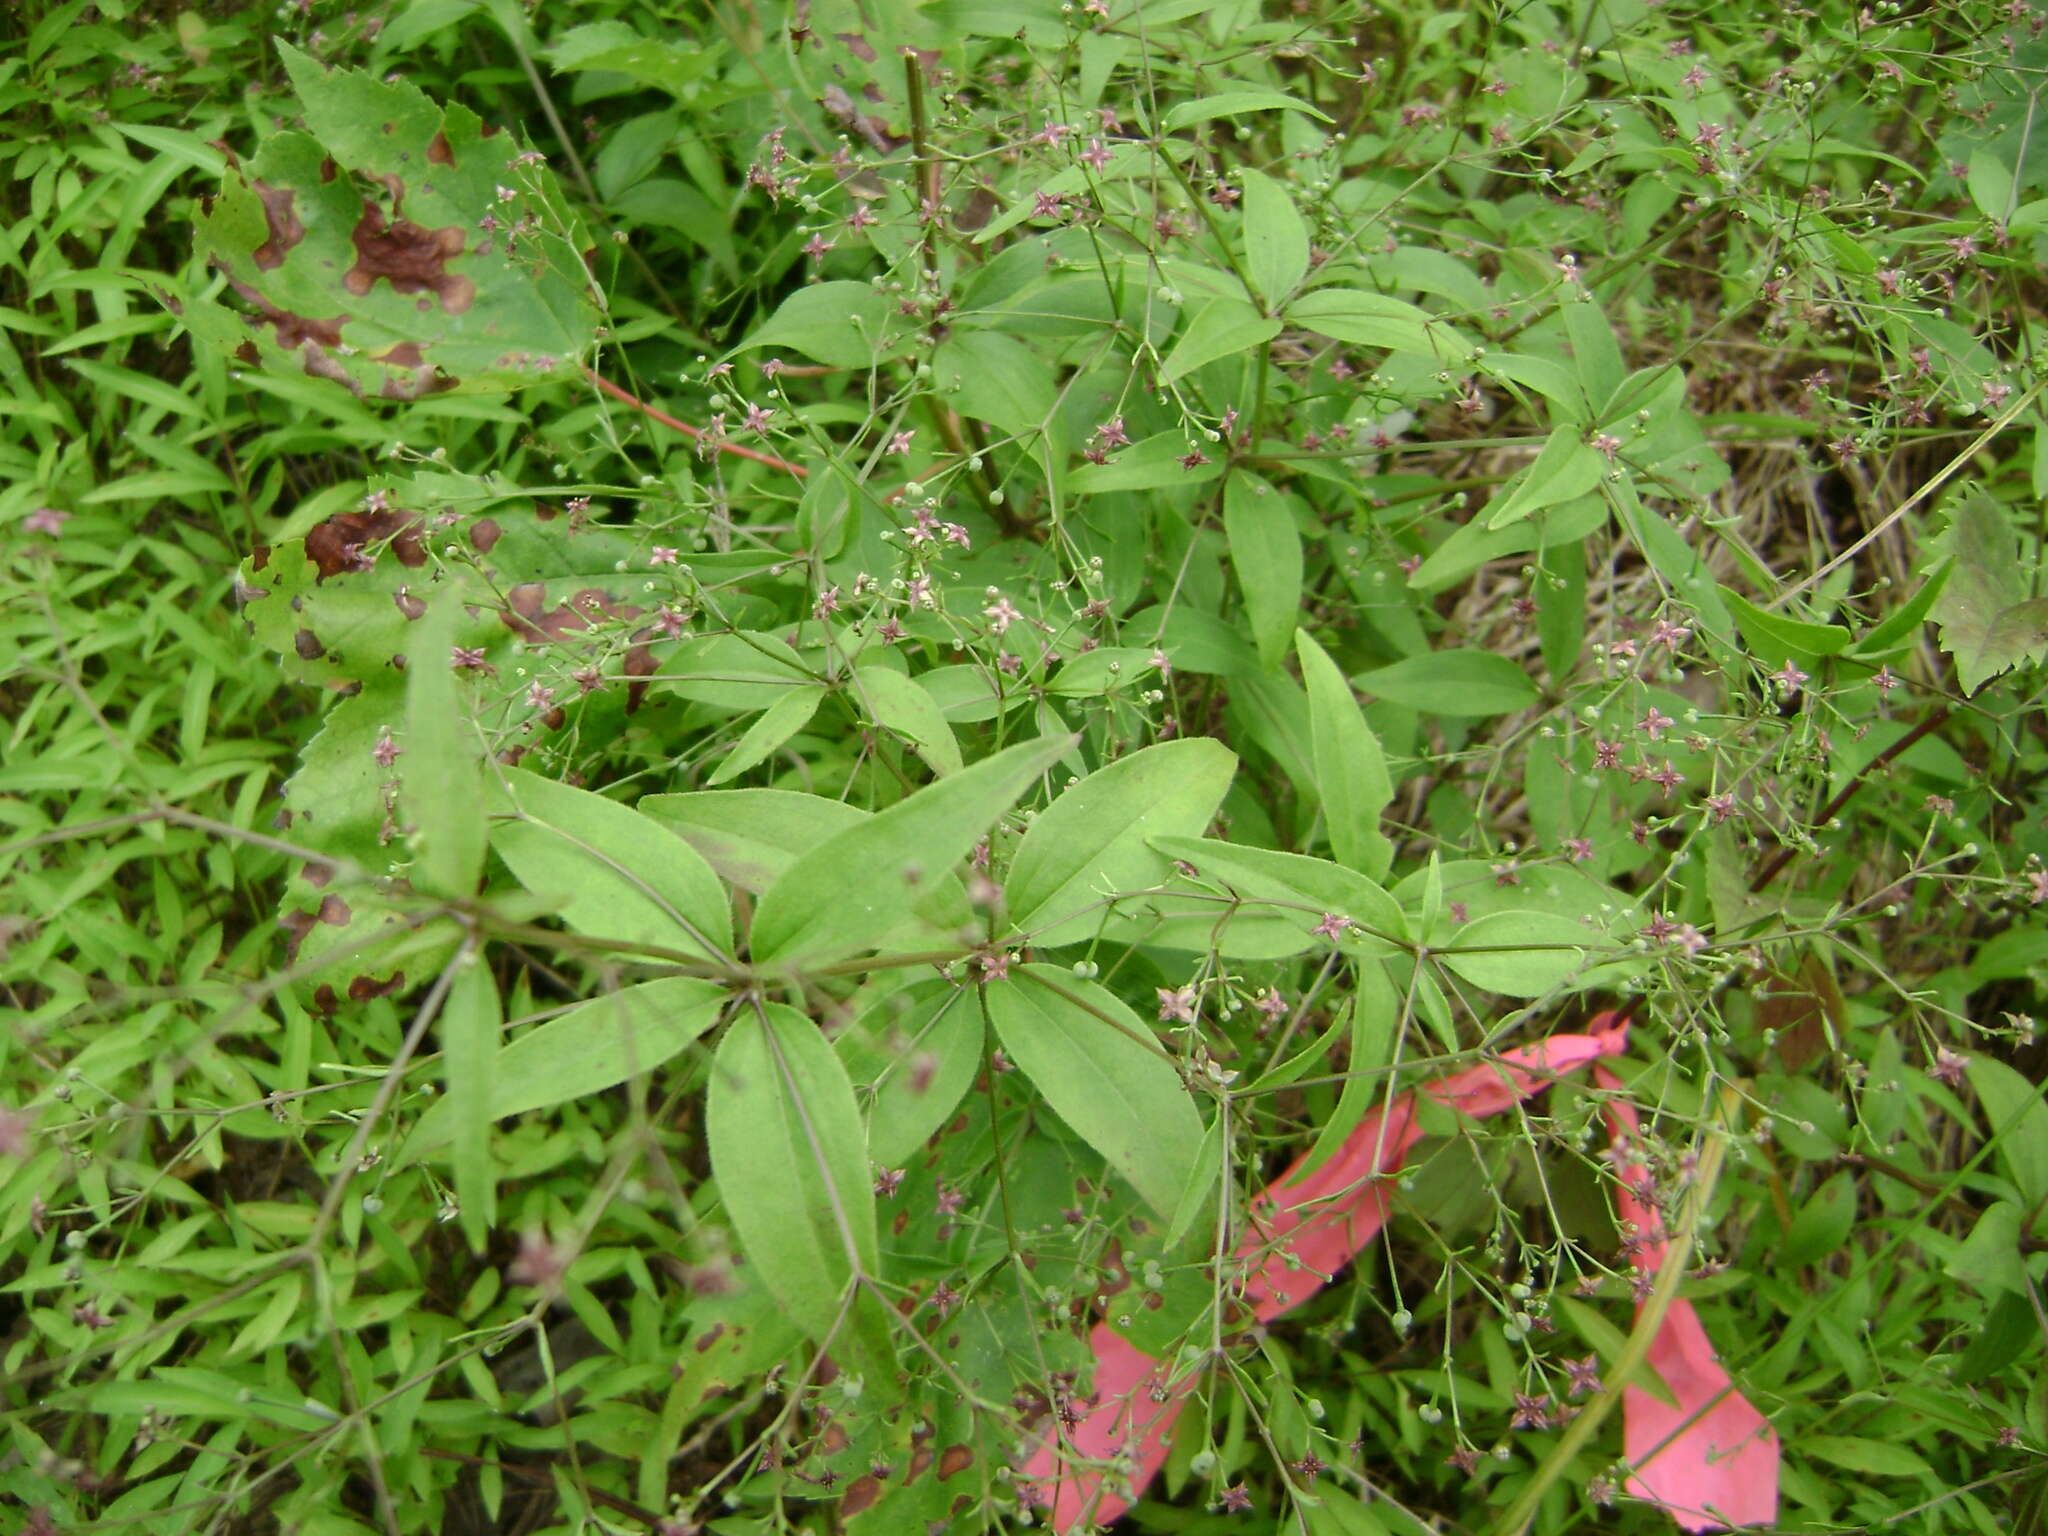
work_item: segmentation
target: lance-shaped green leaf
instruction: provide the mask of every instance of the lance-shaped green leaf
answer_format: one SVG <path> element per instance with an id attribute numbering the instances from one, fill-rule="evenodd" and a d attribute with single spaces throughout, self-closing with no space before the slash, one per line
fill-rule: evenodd
<path id="1" fill-rule="evenodd" d="M 732 934 L 727 897 L 716 875 L 688 843 L 652 818 L 608 798 L 517 769 L 502 769 L 503 800 L 515 819 L 498 822 L 491 843 L 527 890 L 560 900 L 560 917 L 577 933 L 720 958 L 732 953 Z"/>
<path id="2" fill-rule="evenodd" d="M 827 1338 L 842 1315 L 847 1289 L 859 1275 L 877 1273 L 875 1209 L 862 1126 L 853 1091 L 838 1057 L 813 1022 L 786 1006 L 771 1004 L 735 1019 L 721 1042 L 713 1064 L 707 1107 L 707 1129 L 713 1170 L 729 1217 L 755 1269 L 795 1322 L 814 1338 Z"/>
<path id="3" fill-rule="evenodd" d="M 413 884 L 435 895 L 461 899 L 474 894 L 483 863 L 486 835 L 481 799 L 480 744 L 470 720 L 464 688 L 455 675 L 453 638 L 461 607 L 456 593 L 449 590 L 434 603 L 416 631 L 417 644 L 407 666 L 406 721 L 402 799 L 415 856 Z"/>
<path id="4" fill-rule="evenodd" d="M 1232 563 L 1244 596 L 1245 616 L 1262 664 L 1269 670 L 1280 664 L 1301 608 L 1303 563 L 1300 534 L 1289 497 L 1279 493 L 1253 475 L 1240 471 L 1227 480 L 1224 493 L 1224 523 Z"/>
<path id="5" fill-rule="evenodd" d="M 823 690 L 814 686 L 799 685 L 792 688 L 759 716 L 705 782 L 715 787 L 726 783 L 757 765 L 778 750 L 793 736 L 807 725 L 825 696 Z"/>
<path id="6" fill-rule="evenodd" d="M 1570 422 L 1554 427 L 1533 461 L 1486 510 L 1485 527 L 1495 531 L 1550 507 L 1565 503 L 1595 488 L 1608 464 L 1602 453 L 1586 441 L 1581 428 Z"/>
<path id="7" fill-rule="evenodd" d="M 739 344 L 739 349 L 791 348 L 830 366 L 865 369 L 874 363 L 890 331 L 893 304 L 866 282 L 834 281 L 797 288 L 761 327 Z"/>
<path id="8" fill-rule="evenodd" d="M 879 725 L 902 734 L 936 772 L 942 775 L 958 772 L 964 764 L 958 744 L 939 704 L 919 681 L 881 665 L 868 665 L 855 668 L 851 688 L 863 709 Z"/>
<path id="9" fill-rule="evenodd" d="M 328 378 L 359 395 L 405 399 L 447 390 L 499 392 L 576 375 L 594 340 L 600 301 L 581 251 L 589 244 L 537 154 L 459 105 L 439 107 L 415 86 L 351 69 L 327 69 L 286 44 L 278 48 L 301 105 L 308 132 L 274 133 L 245 167 L 230 165 L 218 195 L 198 222 L 198 244 L 248 307 L 239 335 L 212 316 L 188 316 L 196 333 L 271 371 Z"/>
<path id="10" fill-rule="evenodd" d="M 1286 309 L 1287 322 L 1339 341 L 1424 357 L 1440 368 L 1465 368 L 1473 352 L 1473 343 L 1454 327 L 1412 304 L 1381 294 L 1349 288 L 1322 288 L 1300 295 Z"/>
<path id="11" fill-rule="evenodd" d="M 1177 1071 L 1144 1022 L 1111 992 L 1048 966 L 1019 967 L 1023 975 L 986 988 L 990 1018 L 1009 1058 L 1027 1075 L 1062 1121 L 1099 1153 L 1161 1217 L 1172 1219 L 1200 1153 L 1203 1123 Z"/>
<path id="12" fill-rule="evenodd" d="M 1452 942 L 1435 953 L 1445 967 L 1474 984 L 1507 996 L 1540 997 L 1557 988 L 1585 963 L 1587 948 L 1606 947 L 1606 935 L 1567 916 L 1535 911 L 1499 911 L 1476 918 L 1455 930 Z"/>
<path id="13" fill-rule="evenodd" d="M 439 1021 L 445 1110 L 453 1137 L 452 1161 L 463 1233 L 473 1253 L 481 1253 L 496 1218 L 496 1181 L 490 1158 L 491 1113 L 502 1016 L 496 985 L 481 956 L 471 950 L 460 957 L 458 973 L 444 1003 Z"/>
<path id="14" fill-rule="evenodd" d="M 1162 128 L 1168 132 L 1216 118 L 1234 116 L 1265 110 L 1291 110 L 1328 122 L 1332 119 L 1310 103 L 1271 88 L 1250 86 L 1229 90 L 1179 103 L 1167 111 L 1162 120 Z"/>
<path id="15" fill-rule="evenodd" d="M 1428 652 L 1361 675 L 1356 680 L 1360 689 L 1381 698 L 1429 713 L 1461 717 L 1509 713 L 1536 704 L 1540 693 L 1523 668 L 1509 658 L 1490 652 L 1465 648 Z"/>
<path id="16" fill-rule="evenodd" d="M 1301 281 L 1310 266 L 1310 240 L 1308 228 L 1288 191 L 1278 182 L 1254 169 L 1239 171 L 1243 192 L 1242 237 L 1247 276 L 1254 291 L 1270 306 L 1279 304 Z"/>
<path id="17" fill-rule="evenodd" d="M 1720 594 L 1756 659 L 1770 667 L 1782 663 L 1789 657 L 1811 664 L 1818 657 L 1837 654 L 1847 648 L 1853 637 L 1845 627 L 1797 619 L 1756 606 L 1737 593 L 1724 587 Z"/>
<path id="18" fill-rule="evenodd" d="M 1386 1068 L 1393 1058 L 1401 1011 L 1400 1000 L 1384 965 L 1366 965 L 1358 970 L 1356 989 L 1350 1001 L 1350 1049 L 1347 1073 L 1336 1110 L 1326 1122 L 1295 1176 L 1304 1177 L 1323 1164 L 1344 1141 L 1376 1102 L 1383 1102 L 1387 1095 Z"/>
<path id="19" fill-rule="evenodd" d="M 658 820 L 689 842 L 724 880 L 756 897 L 766 893 L 799 859 L 833 837 L 870 819 L 870 813 L 836 800 L 782 790 L 751 788 L 646 796 L 635 808 Z M 961 880 L 950 873 L 932 885 L 897 932 L 878 941 L 878 947 L 915 947 L 935 934 L 954 934 L 974 917 Z"/>
<path id="20" fill-rule="evenodd" d="M 1036 945 L 1049 946 L 1084 941 L 1097 931 L 1106 895 L 1154 887 L 1165 877 L 1169 861 L 1147 841 L 1161 835 L 1197 836 L 1207 828 L 1238 766 L 1235 755 L 1211 738 L 1185 738 L 1144 748 L 1102 768 L 1066 790 L 1033 821 L 1012 862 L 1006 892 L 1014 930 Z"/>
<path id="21" fill-rule="evenodd" d="M 840 833 L 798 858 L 762 896 L 752 930 L 752 954 L 759 963 L 827 960 L 871 946 L 900 926 L 934 887 L 1009 808 L 1032 781 L 1052 767 L 1073 745 L 1074 737 L 1049 737 L 1015 746 L 922 789 L 896 805 Z"/>
<path id="22" fill-rule="evenodd" d="M 919 984 L 887 997 L 833 1042 L 860 1093 L 872 1095 L 868 1116 L 868 1146 L 871 1159 L 884 1167 L 907 1163 L 951 1116 L 983 1065 L 983 1022 L 972 991 L 941 979 Z"/>
<path id="23" fill-rule="evenodd" d="M 1219 887 L 1251 906 L 1254 916 L 1274 915 L 1299 937 L 1302 948 L 1317 948 L 1332 943 L 1349 955 L 1385 955 L 1397 952 L 1407 939 L 1408 921 L 1393 896 L 1375 881 L 1346 866 L 1308 856 L 1216 840 L 1169 836 L 1153 838 L 1154 848 L 1193 869 L 1201 882 Z M 1318 927 L 1331 917 L 1347 920 L 1323 931 Z"/>
<path id="24" fill-rule="evenodd" d="M 1309 700 L 1315 777 L 1323 802 L 1326 829 L 1337 860 L 1375 878 L 1383 877 L 1392 861 L 1392 845 L 1379 828 L 1380 814 L 1393 798 L 1391 780 L 1380 745 L 1339 668 L 1306 631 L 1297 631 L 1295 643 Z"/>
<path id="25" fill-rule="evenodd" d="M 1231 297 L 1215 298 L 1191 313 L 1181 336 L 1161 366 L 1159 378 L 1167 384 L 1213 361 L 1253 350 L 1273 338 L 1282 328 L 1280 320 L 1262 314 L 1249 303 Z"/>
<path id="26" fill-rule="evenodd" d="M 715 1023 L 728 995 L 715 983 L 690 977 L 666 977 L 632 985 L 586 1001 L 545 1022 L 528 1028 L 498 1049 L 487 1072 L 488 1091 L 481 1095 L 486 1122 L 563 1104 L 609 1089 L 668 1062 Z M 449 1101 L 430 1108 L 407 1141 L 407 1152 L 425 1151 L 445 1143 L 457 1133 L 452 1065 Z"/>

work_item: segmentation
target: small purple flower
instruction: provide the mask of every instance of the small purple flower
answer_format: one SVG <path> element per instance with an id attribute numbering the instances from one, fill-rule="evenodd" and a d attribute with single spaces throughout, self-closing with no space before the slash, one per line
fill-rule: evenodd
<path id="1" fill-rule="evenodd" d="M 1648 643 L 1675 649 L 1686 641 L 1690 634 L 1690 626 L 1676 625 L 1660 617 L 1653 627 Z"/>
<path id="2" fill-rule="evenodd" d="M 61 536 L 64 525 L 73 514 L 69 512 L 46 506 L 35 509 L 22 522 L 22 528 L 27 532 Z"/>
<path id="3" fill-rule="evenodd" d="M 1547 1394 L 1535 1395 L 1514 1393 L 1514 1408 L 1509 1427 L 1516 1429 L 1547 1429 L 1553 1420 L 1550 1399 Z"/>
<path id="4" fill-rule="evenodd" d="M 1598 1356 L 1590 1354 L 1582 1359 L 1565 1361 L 1565 1366 L 1569 1380 L 1568 1393 L 1575 1397 L 1587 1393 L 1598 1394 L 1602 1389 Z"/>
<path id="5" fill-rule="evenodd" d="M 1934 1062 L 1928 1069 L 1928 1075 L 1952 1088 L 1960 1088 L 1965 1080 L 1965 1072 L 1970 1060 L 1968 1056 L 1957 1053 L 1944 1046 L 1937 1049 Z"/>
<path id="6" fill-rule="evenodd" d="M 1334 944 L 1354 925 L 1348 916 L 1332 913 L 1325 913 L 1320 921 L 1313 927 L 1312 932 L 1330 939 Z"/>
<path id="7" fill-rule="evenodd" d="M 15 1109 L 0 1109 L 0 1155 L 25 1159 L 30 1149 L 29 1138 L 34 1116 L 30 1113 Z"/>
<path id="8" fill-rule="evenodd" d="M 529 1230 L 522 1236 L 517 1253 L 506 1269 L 505 1278 L 510 1284 L 552 1291 L 558 1286 L 568 1267 L 568 1257 L 552 1243 L 545 1233 L 539 1230 Z"/>

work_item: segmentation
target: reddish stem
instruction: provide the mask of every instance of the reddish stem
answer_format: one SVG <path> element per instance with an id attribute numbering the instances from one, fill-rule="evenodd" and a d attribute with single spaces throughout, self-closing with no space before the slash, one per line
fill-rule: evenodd
<path id="1" fill-rule="evenodd" d="M 686 435 L 694 441 L 704 441 L 707 435 L 704 429 L 690 425 L 644 402 L 628 391 L 604 378 L 593 369 L 586 369 L 586 375 L 599 389 L 661 424 Z M 766 453 L 720 439 L 713 444 L 719 451 L 787 472 L 799 478 L 807 478 L 808 472 L 806 468 Z"/>

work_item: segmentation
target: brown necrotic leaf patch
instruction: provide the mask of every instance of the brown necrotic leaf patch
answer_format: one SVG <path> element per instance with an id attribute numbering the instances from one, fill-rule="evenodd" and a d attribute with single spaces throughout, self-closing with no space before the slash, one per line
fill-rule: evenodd
<path id="1" fill-rule="evenodd" d="M 507 594 L 507 608 L 500 613 L 501 620 L 520 638 L 536 645 L 590 629 L 594 616 L 625 621 L 638 617 L 641 611 L 637 606 L 618 603 L 600 589 L 583 589 L 553 610 L 546 607 L 546 587 L 540 582 L 516 585 Z"/>
<path id="2" fill-rule="evenodd" d="M 272 325 L 275 329 L 277 344 L 285 349 L 298 349 L 310 345 L 321 348 L 337 348 L 341 343 L 341 330 L 347 319 L 345 315 L 322 318 L 304 316 L 275 308 L 264 295 L 248 284 L 231 280 L 232 289 L 259 311 L 254 323 Z"/>
<path id="3" fill-rule="evenodd" d="M 304 239 L 305 229 L 295 210 L 296 193 L 290 189 L 275 187 L 258 180 L 252 183 L 252 188 L 263 205 L 269 238 L 251 254 L 258 269 L 273 270 L 282 265 L 289 251 Z"/>
<path id="4" fill-rule="evenodd" d="M 498 613 L 503 623 L 529 645 L 546 644 L 589 629 L 597 618 L 628 622 L 642 614 L 638 606 L 614 601 L 609 594 L 594 588 L 582 589 L 553 609 L 547 608 L 545 584 L 534 582 L 515 586 L 506 593 L 507 606 Z M 659 670 L 651 642 L 662 633 L 658 628 L 646 627 L 632 632 L 621 668 L 628 681 L 626 705 L 629 714 L 640 708 L 648 688 L 648 682 Z"/>
<path id="5" fill-rule="evenodd" d="M 308 531 L 304 545 L 306 556 L 316 564 L 322 579 L 369 568 L 371 562 L 367 547 L 388 541 L 393 553 L 407 568 L 419 568 L 428 562 L 421 534 L 421 519 L 414 514 L 390 510 L 338 513 Z"/>
<path id="6" fill-rule="evenodd" d="M 381 398 L 402 400 L 418 398 L 454 388 L 458 381 L 426 362 L 420 344 L 406 340 L 372 355 L 372 360 L 385 366 L 387 373 L 379 392 Z"/>
<path id="7" fill-rule="evenodd" d="M 359 975 L 350 981 L 346 990 L 347 1000 L 358 1003 L 401 993 L 405 985 L 405 972 L 399 970 L 381 981 L 371 976 Z M 331 984 L 322 984 L 316 991 L 313 999 L 315 1011 L 324 1016 L 331 1016 L 339 1011 L 342 999 Z"/>
<path id="8" fill-rule="evenodd" d="M 476 289 L 472 280 L 447 271 L 447 261 L 463 252 L 467 232 L 458 226 L 429 229 L 402 218 L 389 222 L 375 202 L 365 198 L 362 215 L 350 236 L 358 255 L 355 265 L 344 275 L 343 285 L 352 295 L 366 296 L 380 278 L 390 283 L 394 292 L 404 295 L 432 292 L 447 314 L 461 314 L 472 305 Z"/>
<path id="9" fill-rule="evenodd" d="M 849 1485 L 841 1501 L 840 1512 L 842 1519 L 849 1519 L 863 1512 L 877 1502 L 882 1492 L 881 1482 L 873 1474 L 858 1478 Z"/>

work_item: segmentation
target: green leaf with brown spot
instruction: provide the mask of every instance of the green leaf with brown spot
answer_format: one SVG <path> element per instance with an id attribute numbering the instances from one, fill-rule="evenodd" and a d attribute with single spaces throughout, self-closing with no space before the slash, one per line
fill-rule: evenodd
<path id="1" fill-rule="evenodd" d="M 278 48 L 301 104 L 307 130 L 273 133 L 247 164 L 230 162 L 219 193 L 198 220 L 198 247 L 241 301 L 243 325 L 223 324 L 219 312 L 192 314 L 204 301 L 184 302 L 194 334 L 255 367 L 327 378 L 362 396 L 405 399 L 446 391 L 503 393 L 532 383 L 576 377 L 593 342 L 602 302 L 582 254 L 590 243 L 569 212 L 553 174 L 528 146 L 458 105 L 439 106 L 415 86 L 348 69 L 329 69 L 282 43 Z"/>

